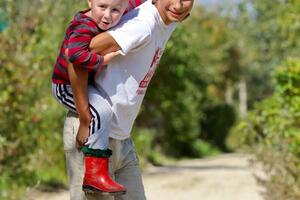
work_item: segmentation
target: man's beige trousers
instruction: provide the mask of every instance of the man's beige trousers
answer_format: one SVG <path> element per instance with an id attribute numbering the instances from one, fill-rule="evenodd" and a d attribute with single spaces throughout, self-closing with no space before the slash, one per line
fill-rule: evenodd
<path id="1" fill-rule="evenodd" d="M 146 199 L 137 157 L 136 154 L 133 142 L 130 138 L 123 140 L 118 140 L 110 138 L 109 143 L 109 148 L 113 151 L 113 155 L 110 159 L 110 168 L 111 176 L 114 177 L 117 182 L 125 186 L 127 190 L 126 194 L 124 195 L 112 197 L 113 196 L 91 195 L 92 194 L 87 195 L 82 191 L 82 187 L 84 172 L 84 167 L 83 156 L 82 152 L 76 149 L 75 146 L 76 136 L 79 124 L 78 116 L 70 111 L 67 116 L 65 121 L 63 135 L 65 155 L 66 157 L 66 164 L 68 177 L 70 194 L 70 200 L 144 200 Z"/>

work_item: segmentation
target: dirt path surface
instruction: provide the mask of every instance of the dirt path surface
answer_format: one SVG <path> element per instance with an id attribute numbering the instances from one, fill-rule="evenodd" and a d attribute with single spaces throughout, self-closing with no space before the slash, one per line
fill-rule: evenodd
<path id="1" fill-rule="evenodd" d="M 254 175 L 264 178 L 264 175 L 258 167 L 253 167 L 250 163 L 251 156 L 239 154 L 228 154 L 206 159 L 183 160 L 174 164 L 162 167 L 152 167 L 143 174 L 143 178 L 146 191 L 147 200 L 166 200 L 170 199 L 175 200 L 263 200 L 261 193 L 265 190 L 257 184 Z M 62 191 L 54 194 L 44 193 L 35 194 L 35 198 L 29 200 L 69 200 L 68 191 Z"/>

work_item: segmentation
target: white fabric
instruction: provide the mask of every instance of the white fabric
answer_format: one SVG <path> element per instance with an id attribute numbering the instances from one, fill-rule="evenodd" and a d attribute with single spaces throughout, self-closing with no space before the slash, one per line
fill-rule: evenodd
<path id="1" fill-rule="evenodd" d="M 149 83 L 153 75 L 165 47 L 165 45 L 177 25 L 173 23 L 167 26 L 163 22 L 156 8 L 150 0 L 135 9 L 124 16 L 119 24 L 109 31 L 111 35 L 119 45 L 124 56 L 120 56 L 114 59 L 102 73 L 95 79 L 96 85 L 101 86 L 107 93 L 110 97 L 112 102 L 113 115 L 111 137 L 122 140 L 130 137 L 132 126 L 136 118 Z"/>

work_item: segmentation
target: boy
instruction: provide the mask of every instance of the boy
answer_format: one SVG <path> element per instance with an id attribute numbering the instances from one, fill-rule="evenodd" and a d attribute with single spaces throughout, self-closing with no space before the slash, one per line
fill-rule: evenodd
<path id="1" fill-rule="evenodd" d="M 70 110 L 78 113 L 80 121 L 79 129 L 77 135 L 78 144 L 85 145 L 82 149 L 86 156 L 87 163 L 85 176 L 83 186 L 83 191 L 97 191 L 109 194 L 124 194 L 126 190 L 125 187 L 113 181 L 108 174 L 108 158 L 111 154 L 111 150 L 108 149 L 108 140 L 110 129 L 110 124 L 112 113 L 109 102 L 104 93 L 99 92 L 92 86 L 87 87 L 88 80 L 81 80 L 79 85 L 72 84 L 74 77 L 70 76 L 72 73 L 68 68 L 67 58 L 77 68 L 75 69 L 86 73 L 88 69 L 89 74 L 102 70 L 104 64 L 106 64 L 119 53 L 110 53 L 104 56 L 89 52 L 89 44 L 92 38 L 99 33 L 108 29 L 116 25 L 127 8 L 128 0 L 88 0 L 89 9 L 84 11 L 78 12 L 74 17 L 66 31 L 65 37 L 56 62 L 52 78 L 52 91 L 58 102 L 62 104 Z M 73 93 L 76 94 L 76 91 L 82 88 L 89 91 L 81 94 L 87 102 L 83 107 L 77 97 L 73 98 Z M 89 171 L 97 171 L 97 177 L 92 177 Z M 97 182 L 93 179 L 102 180 Z M 101 107 L 96 105 L 101 103 Z M 67 54 L 65 57 L 65 51 Z M 97 162 L 97 165 L 93 164 Z"/>
<path id="2" fill-rule="evenodd" d="M 170 37 L 176 26 L 176 22 L 181 22 L 188 16 L 193 4 L 193 0 L 157 0 L 153 5 L 151 1 L 147 1 L 140 6 L 123 17 L 121 21 L 117 26 L 106 32 L 100 34 L 93 38 L 90 45 L 92 52 L 111 52 L 119 50 L 125 56 L 119 56 L 110 62 L 107 68 L 100 73 L 96 78 L 95 83 L 96 87 L 106 92 L 110 98 L 112 107 L 113 115 L 111 124 L 110 141 L 110 146 L 116 153 L 112 158 L 112 163 L 117 181 L 125 185 L 127 189 L 127 194 L 123 196 L 115 197 L 115 199 L 130 200 L 141 200 L 145 199 L 141 178 L 134 149 L 130 136 L 131 129 L 140 107 L 149 83 L 154 73 L 158 63 L 161 57 L 166 43 Z M 70 127 L 76 128 L 76 122 L 72 116 L 66 119 L 64 135 L 71 135 Z M 69 170 L 76 173 L 80 173 L 80 163 L 76 163 L 74 167 L 69 161 Z M 72 159 L 73 155 L 67 154 L 67 158 Z M 65 149 L 68 144 L 65 143 Z"/>

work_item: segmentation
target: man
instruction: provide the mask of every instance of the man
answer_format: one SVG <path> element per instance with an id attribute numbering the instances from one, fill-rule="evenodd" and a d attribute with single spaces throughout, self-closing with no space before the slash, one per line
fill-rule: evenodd
<path id="1" fill-rule="evenodd" d="M 115 58 L 108 66 L 106 70 L 102 71 L 95 79 L 95 84 L 99 91 L 105 91 L 112 104 L 112 110 L 114 114 L 111 124 L 110 143 L 110 147 L 114 153 L 111 160 L 111 170 L 117 182 L 125 186 L 128 192 L 124 195 L 109 197 L 100 196 L 90 194 L 85 196 L 90 199 L 141 200 L 147 199 L 145 197 L 138 161 L 130 135 L 131 129 L 139 110 L 148 86 L 163 52 L 166 43 L 170 37 L 176 26 L 176 22 L 181 22 L 187 17 L 193 6 L 193 0 L 157 0 L 154 4 L 148 1 L 143 4 L 123 17 L 119 25 L 107 32 L 102 33 L 96 36 L 92 41 L 89 48 L 94 52 L 104 53 L 120 50 L 123 55 Z M 69 114 L 65 122 L 64 138 L 71 195 L 71 199 L 84 199 L 80 186 L 82 181 L 83 167 L 82 155 L 75 148 L 75 137 L 78 125 L 78 121 L 75 115 Z M 74 98 L 80 100 L 82 105 L 87 103 L 87 99 L 81 98 L 79 94 L 74 94 Z"/>

